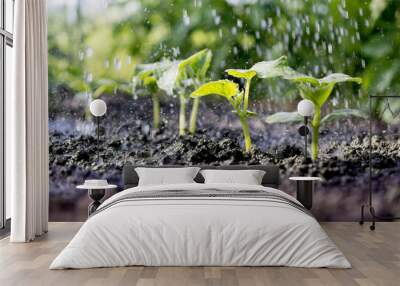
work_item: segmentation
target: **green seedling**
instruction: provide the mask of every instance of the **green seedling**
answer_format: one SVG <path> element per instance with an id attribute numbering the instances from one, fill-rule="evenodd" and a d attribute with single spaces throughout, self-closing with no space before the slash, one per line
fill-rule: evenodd
<path id="1" fill-rule="evenodd" d="M 353 109 L 347 109 L 335 110 L 321 119 L 321 111 L 323 107 L 327 102 L 336 84 L 343 82 L 354 82 L 358 84 L 362 82 L 361 78 L 355 77 L 351 77 L 345 74 L 337 73 L 332 74 L 320 79 L 299 73 L 289 68 L 285 72 L 284 78 L 294 82 L 297 86 L 300 92 L 301 97 L 309 100 L 313 102 L 315 110 L 311 124 L 312 130 L 312 142 L 311 147 L 312 159 L 315 160 L 318 158 L 318 153 L 319 129 L 321 125 L 332 121 L 336 121 L 342 118 L 350 116 L 365 118 L 365 114 L 359 110 Z M 299 122 L 304 119 L 296 112 L 279 112 L 266 118 L 267 123 L 276 123 Z"/>

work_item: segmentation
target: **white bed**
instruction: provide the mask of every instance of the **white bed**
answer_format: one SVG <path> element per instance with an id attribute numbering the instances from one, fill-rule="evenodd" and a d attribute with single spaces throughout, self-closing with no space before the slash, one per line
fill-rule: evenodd
<path id="1" fill-rule="evenodd" d="M 299 202 L 283 192 L 276 189 L 261 186 L 230 184 L 193 184 L 179 184 L 135 187 L 116 194 L 101 205 L 97 213 L 87 220 L 73 239 L 51 264 L 50 269 L 108 267 L 135 265 L 156 266 L 277 266 L 351 268 L 350 263 L 327 235 L 316 220 L 299 206 Z M 169 197 L 134 197 L 147 191 L 152 194 L 175 190 L 187 195 Z M 207 193 L 224 192 L 231 193 L 239 191 L 245 192 L 240 196 L 190 196 L 191 192 Z M 253 197 L 252 191 L 265 192 L 269 199 Z"/>

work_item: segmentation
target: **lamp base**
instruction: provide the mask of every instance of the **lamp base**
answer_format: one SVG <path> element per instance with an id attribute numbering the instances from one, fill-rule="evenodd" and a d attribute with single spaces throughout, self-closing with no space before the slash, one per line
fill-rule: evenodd
<path id="1" fill-rule="evenodd" d="M 361 225 L 365 224 L 364 223 L 364 210 L 365 208 L 369 209 L 369 211 L 371 216 L 372 222 L 371 220 L 370 230 L 375 230 L 375 210 L 373 206 L 369 204 L 363 204 L 361 207 L 361 217 L 359 223 Z"/>

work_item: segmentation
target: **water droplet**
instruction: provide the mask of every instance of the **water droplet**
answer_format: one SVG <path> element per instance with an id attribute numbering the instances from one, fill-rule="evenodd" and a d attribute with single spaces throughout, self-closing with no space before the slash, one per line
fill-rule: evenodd
<path id="1" fill-rule="evenodd" d="M 220 16 L 215 16 L 214 19 L 215 26 L 216 24 L 218 26 L 221 22 L 221 17 Z"/>
<path id="2" fill-rule="evenodd" d="M 92 82 L 93 78 L 93 77 L 92 73 L 87 73 L 85 76 L 85 81 L 88 83 Z"/>
<path id="3" fill-rule="evenodd" d="M 121 62 L 119 58 L 117 57 L 115 57 L 114 60 L 114 67 L 116 70 L 120 70 L 121 68 Z"/>
<path id="4" fill-rule="evenodd" d="M 236 55 L 238 54 L 238 49 L 235 45 L 233 48 L 233 52 L 235 56 Z"/>
<path id="5" fill-rule="evenodd" d="M 237 28 L 236 27 L 232 27 L 231 29 L 231 33 L 234 35 L 238 34 L 237 33 Z"/>
<path id="6" fill-rule="evenodd" d="M 331 54 L 332 54 L 333 48 L 331 43 L 329 43 L 328 46 L 328 53 Z"/>
<path id="7" fill-rule="evenodd" d="M 85 56 L 84 53 L 85 52 L 79 51 L 78 53 L 78 57 L 80 61 L 83 61 Z"/>
<path id="8" fill-rule="evenodd" d="M 265 30 L 267 27 L 267 22 L 263 19 L 261 22 L 261 29 Z"/>
<path id="9" fill-rule="evenodd" d="M 183 22 L 185 26 L 189 26 L 190 24 L 190 18 L 188 14 L 187 10 L 184 9 L 183 12 Z"/>
<path id="10" fill-rule="evenodd" d="M 176 58 L 180 55 L 180 48 L 178 47 L 173 47 L 172 50 L 172 55 L 175 59 Z"/>

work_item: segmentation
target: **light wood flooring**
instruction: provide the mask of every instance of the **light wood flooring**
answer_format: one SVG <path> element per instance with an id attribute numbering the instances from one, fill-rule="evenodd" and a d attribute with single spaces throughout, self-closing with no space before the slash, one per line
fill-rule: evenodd
<path id="1" fill-rule="evenodd" d="M 300 285 L 359 285 L 363 286 L 378 285 L 387 286 L 400 285 L 400 222 L 378 223 L 375 233 L 369 230 L 368 225 L 360 226 L 356 223 L 342 222 L 321 224 L 352 264 L 353 268 L 348 270 L 334 269 L 311 269 L 280 267 L 133 267 L 78 270 L 48 270 L 49 264 L 79 229 L 82 223 L 50 223 L 48 234 L 31 243 L 25 244 L 10 244 L 7 238 L 0 240 L 0 286 L 37 285 L 67 286 L 84 285 L 130 285 L 143 286 L 164 285 L 168 286 L 195 285 L 203 286 L 210 285 L 242 286 L 283 285 L 295 286 Z"/>

